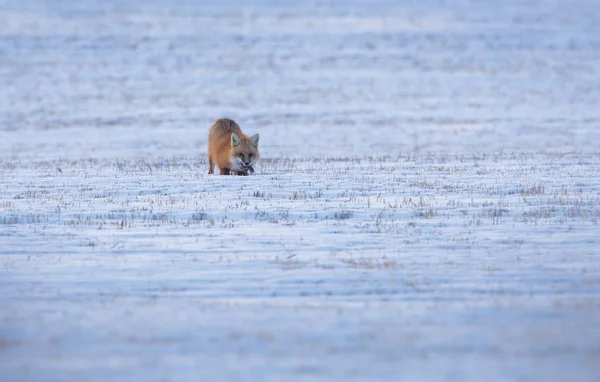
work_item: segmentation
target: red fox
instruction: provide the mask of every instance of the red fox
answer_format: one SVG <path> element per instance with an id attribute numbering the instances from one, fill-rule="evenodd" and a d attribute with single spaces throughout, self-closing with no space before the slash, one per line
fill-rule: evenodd
<path id="1" fill-rule="evenodd" d="M 208 148 L 209 174 L 213 174 L 215 164 L 219 167 L 220 175 L 228 175 L 232 174 L 241 175 L 248 175 L 254 173 L 253 165 L 257 163 L 260 157 L 258 149 L 259 134 L 256 134 L 251 137 L 244 135 L 236 122 L 228 118 L 217 119 L 210 129 L 208 137 Z"/>

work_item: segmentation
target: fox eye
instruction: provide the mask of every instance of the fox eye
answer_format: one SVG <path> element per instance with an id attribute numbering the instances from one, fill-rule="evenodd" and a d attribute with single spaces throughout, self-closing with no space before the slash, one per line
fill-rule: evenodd
<path id="1" fill-rule="evenodd" d="M 240 152 L 239 157 L 243 157 L 243 154 L 241 153 Z"/>
<path id="2" fill-rule="evenodd" d="M 250 152 L 249 157 L 252 157 L 254 155 L 251 153 Z"/>

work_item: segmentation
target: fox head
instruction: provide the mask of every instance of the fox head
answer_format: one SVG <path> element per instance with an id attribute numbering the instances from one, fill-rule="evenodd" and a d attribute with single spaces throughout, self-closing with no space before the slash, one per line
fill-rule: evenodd
<path id="1" fill-rule="evenodd" d="M 232 133 L 231 138 L 230 162 L 232 166 L 232 170 L 241 170 L 250 168 L 257 163 L 260 158 L 260 155 L 258 150 L 259 134 L 256 134 L 251 137 L 241 137 L 235 133 Z"/>

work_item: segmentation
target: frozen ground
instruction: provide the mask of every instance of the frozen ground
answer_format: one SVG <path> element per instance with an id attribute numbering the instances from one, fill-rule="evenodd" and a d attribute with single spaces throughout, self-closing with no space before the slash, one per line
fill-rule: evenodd
<path id="1" fill-rule="evenodd" d="M 167 381 L 196 380 L 293 381 L 298 380 L 415 381 L 596 381 L 600 373 L 600 127 L 600 14 L 596 1 L 555 2 L 329 1 L 293 3 L 273 1 L 228 1 L 218 6 L 195 1 L 125 1 L 85 2 L 0 0 L 0 379 L 4 381 Z M 206 176 L 206 132 L 213 119 L 225 115 L 236 118 L 248 133 L 260 132 L 263 163 L 255 177 Z"/>
<path id="2" fill-rule="evenodd" d="M 205 162 L 187 158 L 96 161 L 4 161 L 0 170 L 0 202 L 2 207 L 0 264 L 2 371 L 11 380 L 130 380 L 134 376 L 142 380 L 462 380 L 563 380 L 593 381 L 600 371 L 600 264 L 598 260 L 600 205 L 600 155 L 432 156 L 327 160 L 266 160 L 261 174 L 250 177 L 205 176 Z"/>

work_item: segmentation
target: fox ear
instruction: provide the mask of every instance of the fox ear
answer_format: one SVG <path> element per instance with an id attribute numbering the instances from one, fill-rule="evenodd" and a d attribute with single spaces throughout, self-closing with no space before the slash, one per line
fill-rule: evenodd
<path id="1" fill-rule="evenodd" d="M 257 148 L 258 146 L 259 138 L 259 134 L 255 134 L 254 136 L 250 137 L 251 144 L 255 147 Z"/>
<path id="2" fill-rule="evenodd" d="M 232 133 L 231 138 L 231 146 L 234 147 L 238 146 L 241 142 L 240 138 L 236 133 Z"/>

